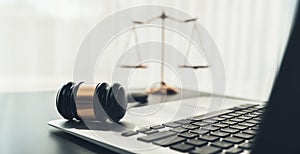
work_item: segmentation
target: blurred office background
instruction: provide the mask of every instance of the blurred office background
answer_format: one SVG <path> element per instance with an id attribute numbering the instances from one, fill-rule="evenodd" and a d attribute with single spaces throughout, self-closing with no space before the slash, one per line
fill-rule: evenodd
<path id="1" fill-rule="evenodd" d="M 0 92 L 23 92 L 56 90 L 64 83 L 73 79 L 73 70 L 75 58 L 81 43 L 88 32 L 102 19 L 122 9 L 145 4 L 163 5 L 178 9 L 198 18 L 200 23 L 205 27 L 215 40 L 223 60 L 225 66 L 226 80 L 226 95 L 264 100 L 268 99 L 275 75 L 286 45 L 292 23 L 295 8 L 296 0 L 190 0 L 186 1 L 176 0 L 141 0 L 139 1 L 129 0 L 20 0 L 0 0 Z M 210 89 L 206 87 L 210 85 L 203 84 L 203 90 Z M 171 42 L 178 42 L 175 37 Z M 118 42 L 119 46 L 123 46 L 122 42 Z M 184 46 L 187 43 L 182 42 Z"/>

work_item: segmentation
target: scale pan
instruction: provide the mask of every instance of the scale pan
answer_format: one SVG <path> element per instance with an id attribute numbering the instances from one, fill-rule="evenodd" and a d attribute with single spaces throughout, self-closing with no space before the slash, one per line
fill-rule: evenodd
<path id="1" fill-rule="evenodd" d="M 120 65 L 121 68 L 143 68 L 143 69 L 147 68 L 147 66 L 145 65 L 140 64 L 142 65 Z"/>
<path id="2" fill-rule="evenodd" d="M 203 68 L 207 68 L 210 66 L 206 65 L 181 65 L 178 67 L 183 68 L 189 68 L 196 69 Z"/>

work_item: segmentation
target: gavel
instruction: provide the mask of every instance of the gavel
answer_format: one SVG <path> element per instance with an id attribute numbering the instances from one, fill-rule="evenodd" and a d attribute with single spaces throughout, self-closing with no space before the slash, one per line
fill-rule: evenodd
<path id="1" fill-rule="evenodd" d="M 119 122 L 124 116 L 126 112 L 128 102 L 138 102 L 143 103 L 147 102 L 147 94 L 139 93 L 134 93 L 126 95 L 125 89 L 119 84 L 115 83 L 110 86 L 108 83 L 104 82 L 95 84 L 91 83 L 80 82 L 80 83 L 69 82 L 62 86 L 57 93 L 56 100 L 56 107 L 60 115 L 64 118 L 68 120 L 72 120 L 74 119 L 79 120 L 100 121 L 104 121 L 109 120 L 113 122 Z"/>

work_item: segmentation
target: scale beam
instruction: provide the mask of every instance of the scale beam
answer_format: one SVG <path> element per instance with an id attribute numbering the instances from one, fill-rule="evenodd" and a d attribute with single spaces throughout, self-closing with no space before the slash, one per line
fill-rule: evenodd
<path id="1" fill-rule="evenodd" d="M 191 19 L 185 20 L 186 24 L 188 22 L 192 22 L 197 20 L 197 18 L 193 18 Z"/>
<path id="2" fill-rule="evenodd" d="M 183 23 L 194 22 L 198 19 L 197 18 L 185 19 L 187 20 L 178 19 L 178 18 L 166 15 L 164 11 L 163 11 L 161 15 L 156 17 L 151 18 L 145 21 L 138 21 L 134 20 L 133 23 L 136 24 L 148 24 L 158 19 L 163 19 L 161 20 L 168 19 L 178 22 Z"/>
<path id="3" fill-rule="evenodd" d="M 120 67 L 125 68 L 147 68 L 147 66 L 145 65 L 120 65 Z"/>
<path id="4" fill-rule="evenodd" d="M 181 65 L 178 67 L 183 68 L 187 68 L 198 69 L 209 68 L 209 66 L 207 65 Z"/>
<path id="5" fill-rule="evenodd" d="M 144 22 L 140 21 L 131 21 L 135 24 L 144 24 Z"/>

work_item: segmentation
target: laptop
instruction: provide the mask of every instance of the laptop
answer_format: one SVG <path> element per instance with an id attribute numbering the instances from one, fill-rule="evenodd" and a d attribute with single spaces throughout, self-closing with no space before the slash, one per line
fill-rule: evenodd
<path id="1" fill-rule="evenodd" d="M 300 106 L 298 99 L 300 83 L 299 61 L 300 55 L 300 16 L 298 11 L 295 17 L 294 23 L 289 40 L 282 62 L 280 70 L 274 84 L 269 102 L 260 102 L 242 99 L 230 98 L 226 98 L 225 101 L 218 110 L 209 110 L 210 97 L 202 96 L 178 100 L 130 109 L 120 123 L 102 123 L 96 122 L 84 123 L 76 121 L 69 121 L 61 119 L 50 121 L 48 124 L 65 132 L 116 152 L 123 153 L 251 153 L 300 153 L 300 127 L 299 114 Z M 197 108 L 195 112 L 190 113 L 190 108 Z M 202 102 L 196 106 L 191 105 L 198 101 Z M 152 116 L 144 116 L 146 112 Z M 214 97 L 221 97 L 216 95 Z"/>

